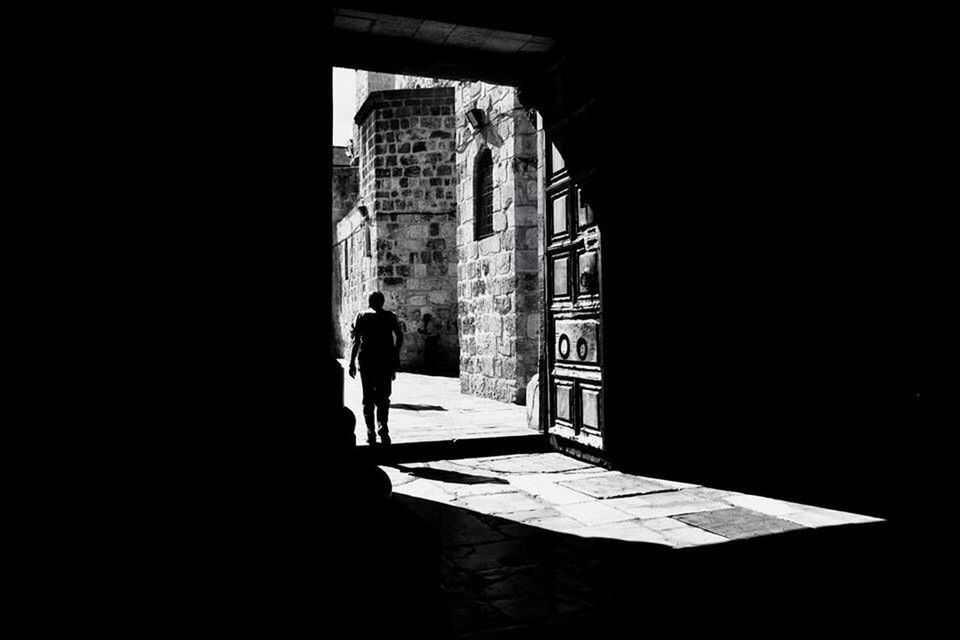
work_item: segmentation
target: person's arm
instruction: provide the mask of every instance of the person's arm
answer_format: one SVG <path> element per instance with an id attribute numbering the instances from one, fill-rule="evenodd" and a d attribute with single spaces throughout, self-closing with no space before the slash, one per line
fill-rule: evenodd
<path id="1" fill-rule="evenodd" d="M 393 330 L 396 339 L 395 342 L 394 367 L 395 371 L 399 366 L 401 348 L 403 343 L 403 333 L 400 327 L 398 319 L 394 315 Z"/>
<path id="2" fill-rule="evenodd" d="M 356 359 L 360 344 L 360 338 L 358 329 L 359 317 L 355 322 L 352 334 L 353 341 L 351 351 L 349 370 L 349 374 L 352 379 L 356 376 Z"/>

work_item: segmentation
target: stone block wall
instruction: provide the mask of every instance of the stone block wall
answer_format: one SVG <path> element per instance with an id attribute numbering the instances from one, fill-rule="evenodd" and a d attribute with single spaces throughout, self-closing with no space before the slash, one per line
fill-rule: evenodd
<path id="1" fill-rule="evenodd" d="M 424 336 L 418 332 L 423 314 L 430 313 L 439 332 L 440 372 L 456 376 L 459 363 L 459 341 L 456 292 L 457 280 L 456 213 L 424 214 L 381 214 L 368 227 L 355 209 L 338 224 L 334 252 L 334 302 L 339 312 L 337 327 L 342 357 L 349 357 L 351 345 L 351 326 L 357 314 L 368 307 L 368 295 L 376 290 L 384 294 L 386 308 L 397 314 L 404 334 L 404 344 L 401 351 L 401 365 L 406 371 L 423 370 Z M 371 253 L 366 255 L 366 235 L 370 237 Z"/>
<path id="2" fill-rule="evenodd" d="M 456 166 L 454 89 L 372 91 L 360 108 L 355 119 L 358 127 L 360 156 L 359 168 L 360 202 L 370 211 L 372 252 L 362 295 L 353 291 L 354 283 L 346 283 L 340 323 L 343 336 L 349 342 L 349 326 L 358 311 L 366 307 L 366 296 L 375 289 L 381 291 L 386 299 L 386 307 L 398 315 L 405 336 L 400 365 L 407 370 L 422 370 L 425 340 L 418 331 L 423 314 L 432 314 L 440 336 L 440 365 L 445 372 L 456 375 L 459 362 L 459 335 L 457 323 Z"/>
<path id="3" fill-rule="evenodd" d="M 432 78 L 416 76 L 397 75 L 395 83 L 397 89 L 433 88 L 446 87 L 454 88 L 464 81 L 442 78 Z"/>
<path id="4" fill-rule="evenodd" d="M 460 83 L 456 90 L 457 138 L 461 150 L 457 155 L 458 263 L 458 313 L 460 321 L 460 375 L 462 391 L 507 402 L 524 403 L 528 381 L 538 372 L 540 294 L 538 284 L 538 187 L 537 133 L 511 88 L 480 83 Z M 493 235 L 478 241 L 474 236 L 474 173 L 476 157 L 486 148 L 491 151 L 493 163 Z M 473 108 L 483 109 L 489 124 L 476 134 L 466 125 L 465 112 Z"/>
<path id="5" fill-rule="evenodd" d="M 397 76 L 386 73 L 357 70 L 355 78 L 355 106 L 358 107 L 365 102 L 370 93 L 391 90 L 397 88 Z"/>
<path id="6" fill-rule="evenodd" d="M 339 223 L 354 207 L 359 193 L 359 172 L 358 167 L 350 166 L 334 166 L 332 170 L 333 178 L 332 198 L 333 224 Z"/>
<path id="7" fill-rule="evenodd" d="M 439 332 L 440 366 L 443 373 L 456 375 L 459 362 L 459 342 L 456 291 L 457 282 L 456 213 L 381 213 L 376 220 L 377 239 L 376 244 L 377 280 L 386 298 L 387 307 L 398 314 L 404 334 L 404 343 L 401 353 L 401 364 L 404 369 L 415 371 L 423 369 L 424 337 L 418 332 L 423 314 L 430 313 Z"/>
<path id="8" fill-rule="evenodd" d="M 389 212 L 448 213 L 456 210 L 456 179 L 454 173 L 456 158 L 455 121 L 454 111 L 455 101 L 453 88 L 437 88 L 372 92 L 359 110 L 355 119 L 359 127 L 361 156 L 360 165 L 360 199 L 367 203 L 373 203 L 373 212 Z"/>
<path id="9" fill-rule="evenodd" d="M 334 260 L 333 273 L 334 308 L 339 310 L 335 328 L 341 349 L 340 357 L 349 357 L 351 345 L 351 326 L 357 314 L 368 307 L 367 298 L 371 292 L 379 289 L 376 275 L 375 244 L 376 229 L 364 222 L 357 210 L 353 209 L 347 216 L 337 223 L 334 236 L 335 242 L 333 253 Z M 367 242 L 368 234 L 371 248 L 368 256 L 367 249 Z"/>

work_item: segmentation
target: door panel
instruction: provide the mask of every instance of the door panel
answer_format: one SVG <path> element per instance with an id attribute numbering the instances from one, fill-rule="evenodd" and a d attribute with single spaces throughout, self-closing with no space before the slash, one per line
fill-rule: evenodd
<path id="1" fill-rule="evenodd" d="M 547 175 L 545 183 L 547 284 L 545 292 L 549 348 L 547 352 L 549 384 L 549 432 L 591 447 L 602 449 L 603 423 L 602 394 L 602 355 L 599 282 L 601 265 L 599 234 L 591 207 L 582 201 L 580 190 L 565 171 L 563 158 L 548 139 L 546 143 Z"/>
<path id="2" fill-rule="evenodd" d="M 561 255 L 551 258 L 552 287 L 553 299 L 556 301 L 571 299 L 571 295 L 569 277 L 569 256 L 565 255 Z"/>
<path id="3" fill-rule="evenodd" d="M 555 323 L 555 331 L 557 336 L 556 361 L 562 363 L 590 364 L 594 365 L 599 364 L 599 323 L 597 319 L 557 319 Z M 561 342 L 566 342 L 566 348 L 562 347 Z"/>
<path id="4" fill-rule="evenodd" d="M 573 423 L 572 417 L 575 413 L 572 411 L 573 397 L 573 385 L 571 381 L 563 380 L 557 380 L 554 385 L 555 389 L 556 414 L 555 418 L 569 426 Z"/>
<path id="5" fill-rule="evenodd" d="M 600 388 L 596 386 L 589 386 L 585 384 L 580 388 L 581 424 L 583 429 L 600 432 L 601 420 L 599 409 L 600 405 Z"/>
<path id="6" fill-rule="evenodd" d="M 564 191 L 550 198 L 549 203 L 550 215 L 549 215 L 551 235 L 551 239 L 558 239 L 568 235 L 569 219 L 569 211 L 567 195 Z"/>

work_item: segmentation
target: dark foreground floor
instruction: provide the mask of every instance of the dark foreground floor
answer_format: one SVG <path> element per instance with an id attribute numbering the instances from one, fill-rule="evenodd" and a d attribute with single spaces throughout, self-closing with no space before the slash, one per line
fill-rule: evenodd
<path id="1" fill-rule="evenodd" d="M 454 637 L 475 638 L 584 637 L 603 633 L 640 636 L 662 631 L 678 637 L 703 634 L 742 637 L 766 637 L 800 632 L 831 636 L 837 633 L 868 634 L 907 626 L 918 634 L 931 621 L 922 592 L 930 586 L 916 582 L 919 568 L 913 549 L 904 546 L 894 522 L 795 530 L 773 535 L 686 548 L 578 535 L 544 528 L 430 499 L 396 493 L 358 521 L 352 532 L 353 558 L 340 557 L 351 587 L 343 613 L 349 628 L 360 634 L 379 633 L 395 637 Z"/>

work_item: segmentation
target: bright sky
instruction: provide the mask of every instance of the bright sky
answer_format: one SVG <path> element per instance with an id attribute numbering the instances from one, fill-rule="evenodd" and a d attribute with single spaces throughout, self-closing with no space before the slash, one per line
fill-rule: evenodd
<path id="1" fill-rule="evenodd" d="M 356 95 L 355 86 L 355 70 L 339 68 L 333 68 L 333 145 L 338 146 L 346 146 L 353 133 L 353 118 L 355 114 L 355 99 Z"/>

